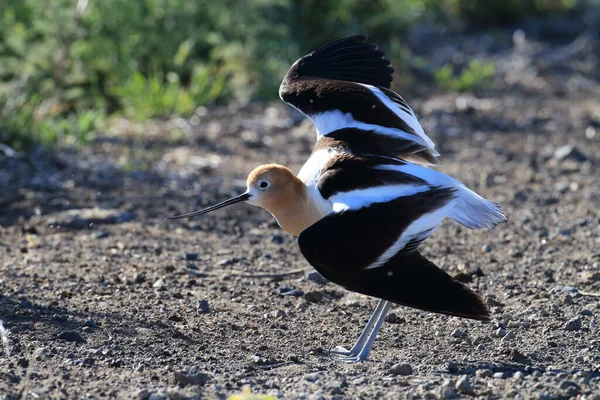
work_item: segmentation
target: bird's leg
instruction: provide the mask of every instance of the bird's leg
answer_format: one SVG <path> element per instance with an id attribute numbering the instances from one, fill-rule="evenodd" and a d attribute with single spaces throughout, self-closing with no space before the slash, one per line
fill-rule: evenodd
<path id="1" fill-rule="evenodd" d="M 375 310 L 361 334 L 356 342 L 349 351 L 340 346 L 333 348 L 329 353 L 341 361 L 348 362 L 353 362 L 362 361 L 366 359 L 372 347 L 374 341 L 388 312 L 390 305 L 389 301 L 380 300 Z"/>

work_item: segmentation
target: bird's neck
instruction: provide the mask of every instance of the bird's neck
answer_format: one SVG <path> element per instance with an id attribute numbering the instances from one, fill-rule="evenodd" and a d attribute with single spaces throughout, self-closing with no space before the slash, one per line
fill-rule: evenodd
<path id="1" fill-rule="evenodd" d="M 279 206 L 269 210 L 276 219 L 282 229 L 289 233 L 297 236 L 304 230 L 321 219 L 330 211 L 330 203 L 322 204 L 316 194 L 309 188 L 301 181 L 298 179 L 294 183 L 292 192 Z"/>

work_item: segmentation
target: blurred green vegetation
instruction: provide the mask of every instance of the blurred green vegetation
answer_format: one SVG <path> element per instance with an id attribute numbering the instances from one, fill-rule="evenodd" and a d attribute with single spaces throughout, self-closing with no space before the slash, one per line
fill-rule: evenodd
<path id="1" fill-rule="evenodd" d="M 86 143 L 99 128 L 104 127 L 108 116 L 119 115 L 136 120 L 191 114 L 197 106 L 229 101 L 270 100 L 276 98 L 279 81 L 291 63 L 305 52 L 334 39 L 357 33 L 365 33 L 386 46 L 395 61 L 402 52 L 402 39 L 412 27 L 425 22 L 467 26 L 475 26 L 509 23 L 531 14 L 569 10 L 581 5 L 579 0 L 498 0 L 482 1 L 460 0 L 218 0 L 0 0 L 0 141 L 18 149 L 39 145 L 50 146 L 58 142 Z M 457 74 L 449 67 L 437 71 L 435 79 L 444 90 L 470 90 L 493 73 L 493 67 L 473 63 L 467 70 Z"/>
<path id="2" fill-rule="evenodd" d="M 490 85 L 496 69 L 492 63 L 483 63 L 476 59 L 469 62 L 468 66 L 459 72 L 455 72 L 453 66 L 449 64 L 445 65 L 434 73 L 435 80 L 439 87 L 444 90 L 458 92 L 471 91 L 475 89 L 482 88 Z"/>

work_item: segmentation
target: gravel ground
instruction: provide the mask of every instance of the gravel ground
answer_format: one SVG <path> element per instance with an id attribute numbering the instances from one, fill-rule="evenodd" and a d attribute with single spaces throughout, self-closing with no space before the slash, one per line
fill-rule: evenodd
<path id="1" fill-rule="evenodd" d="M 164 222 L 164 217 L 215 203 L 243 190 L 246 173 L 263 162 L 279 162 L 298 171 L 314 143 L 313 127 L 284 105 L 200 109 L 197 116 L 139 126 L 122 120 L 114 132 L 98 139 L 84 149 L 61 149 L 51 156 L 42 152 L 20 156 L 0 155 L 0 328 L 5 347 L 0 353 L 0 398 L 135 398 L 142 399 L 225 398 L 247 385 L 255 392 L 293 399 L 414 398 L 559 398 L 600 399 L 600 80 L 598 36 L 576 32 L 564 41 L 545 41 L 510 31 L 506 45 L 471 49 L 469 38 L 449 44 L 440 43 L 436 55 L 449 47 L 469 58 L 473 53 L 484 54 L 498 66 L 495 87 L 474 95 L 440 94 L 406 96 L 442 152 L 442 170 L 504 206 L 510 221 L 487 232 L 470 232 L 448 221 L 421 247 L 428 257 L 484 295 L 492 311 L 492 323 L 479 323 L 395 306 L 382 329 L 369 360 L 361 364 L 343 365 L 327 357 L 327 350 L 336 345 L 352 345 L 378 300 L 351 293 L 319 279 L 302 257 L 293 237 L 282 232 L 267 212 L 244 204 L 188 221 Z"/>

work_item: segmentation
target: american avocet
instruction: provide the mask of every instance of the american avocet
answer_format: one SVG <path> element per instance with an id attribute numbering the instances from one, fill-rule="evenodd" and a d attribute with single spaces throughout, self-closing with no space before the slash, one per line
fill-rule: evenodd
<path id="1" fill-rule="evenodd" d="M 300 250 L 310 264 L 326 278 L 350 290 L 382 299 L 351 350 L 337 347 L 330 352 L 343 361 L 354 362 L 366 359 L 392 302 L 428 311 L 478 320 L 490 320 L 489 311 L 482 298 L 421 255 L 417 247 L 448 217 L 470 229 L 490 227 L 506 219 L 500 205 L 482 197 L 451 177 L 424 166 L 436 163 L 437 152 L 406 101 L 390 89 L 393 70 L 382 52 L 364 36 L 353 36 L 325 45 L 295 62 L 283 80 L 279 92 L 281 98 L 313 121 L 317 131 L 317 142 L 310 157 L 297 176 L 284 166 L 272 164 L 259 166 L 248 175 L 246 191 L 238 196 L 203 210 L 174 217 L 170 219 L 194 217 L 242 201 L 267 209 L 285 231 L 297 236 Z"/>

